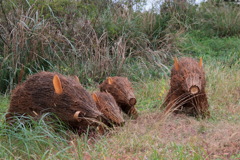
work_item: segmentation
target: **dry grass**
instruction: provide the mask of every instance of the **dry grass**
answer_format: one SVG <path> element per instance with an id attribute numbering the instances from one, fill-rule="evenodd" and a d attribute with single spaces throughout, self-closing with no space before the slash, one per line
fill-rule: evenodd
<path id="1" fill-rule="evenodd" d="M 143 115 L 136 121 L 132 121 L 127 124 L 125 128 L 121 129 L 117 136 L 110 137 L 110 146 L 117 149 L 117 153 L 110 154 L 110 157 L 122 158 L 125 157 L 132 157 L 134 155 L 140 159 L 145 156 L 150 158 L 154 151 L 158 152 L 159 158 L 175 159 L 174 158 L 178 159 L 180 154 L 183 154 L 184 157 L 194 157 L 196 153 L 201 159 L 222 157 L 229 158 L 233 155 L 239 154 L 240 145 L 239 132 L 239 124 L 229 123 L 225 120 L 220 122 L 216 125 L 205 121 L 199 121 L 193 118 L 181 115 L 175 116 L 170 116 L 163 122 L 160 117 L 160 113 L 156 114 L 147 114 Z M 178 151 L 175 147 L 181 147 L 182 149 Z M 119 143 L 119 141 L 124 141 L 128 143 Z"/>
<path id="2" fill-rule="evenodd" d="M 217 64 L 206 67 L 206 71 L 208 74 L 208 81 L 210 81 L 210 83 L 208 83 L 208 90 L 209 99 L 211 103 L 212 117 L 216 120 L 222 120 L 223 117 L 229 120 L 233 119 L 233 121 L 238 120 L 239 120 L 239 116 L 238 116 L 234 113 L 239 113 L 240 111 L 240 74 L 239 65 L 237 64 L 232 67 L 227 67 L 223 65 L 219 62 L 217 62 Z"/>

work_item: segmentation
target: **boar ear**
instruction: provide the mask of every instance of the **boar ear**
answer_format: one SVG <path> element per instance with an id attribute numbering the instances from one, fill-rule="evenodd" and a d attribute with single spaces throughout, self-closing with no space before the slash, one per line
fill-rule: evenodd
<path id="1" fill-rule="evenodd" d="M 75 74 L 74 78 L 76 81 L 80 83 L 80 80 L 79 79 Z"/>
<path id="2" fill-rule="evenodd" d="M 108 77 L 107 80 L 108 84 L 111 84 L 109 85 L 113 84 L 113 79 L 110 77 Z"/>
<path id="3" fill-rule="evenodd" d="M 203 63 L 202 56 L 199 61 L 199 66 L 202 67 L 203 65 Z"/>
<path id="4" fill-rule="evenodd" d="M 174 66 L 175 70 L 179 71 L 177 70 L 179 70 L 179 65 L 178 60 L 175 56 L 174 59 Z"/>
<path id="5" fill-rule="evenodd" d="M 55 92 L 56 93 L 58 94 L 62 94 L 63 90 L 60 79 L 59 79 L 58 75 L 54 75 L 53 80 L 53 84 Z"/>
<path id="6" fill-rule="evenodd" d="M 96 94 L 94 93 L 93 92 L 92 96 L 95 102 L 98 102 L 99 100 Z"/>

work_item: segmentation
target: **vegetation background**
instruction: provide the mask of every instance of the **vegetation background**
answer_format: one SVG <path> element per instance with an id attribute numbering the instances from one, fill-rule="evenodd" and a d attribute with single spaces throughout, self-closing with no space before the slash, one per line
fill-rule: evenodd
<path id="1" fill-rule="evenodd" d="M 181 0 L 157 1 L 149 11 L 143 11 L 145 0 L 80 0 L 0 0 L 0 121 L 0 159 L 240 159 L 240 42 L 240 6 L 236 3 L 219 0 L 209 0 L 198 5 L 191 1 Z M 64 125 L 57 126 L 45 121 L 47 115 L 37 122 L 29 120 L 33 127 L 28 127 L 19 120 L 19 125 L 13 128 L 6 125 L 4 117 L 8 107 L 10 94 L 17 84 L 22 82 L 30 75 L 42 70 L 49 71 L 55 71 L 68 75 L 77 75 L 80 79 L 81 83 L 90 90 L 96 90 L 98 85 L 108 76 L 127 76 L 133 83 L 138 102 L 137 107 L 141 116 L 136 120 L 128 120 L 124 127 L 115 129 L 108 134 L 98 138 L 89 140 L 86 134 L 80 137 L 71 132 L 64 129 Z M 199 120 L 189 117 L 182 116 L 178 117 L 170 116 L 165 119 L 160 118 L 162 109 L 160 108 L 169 87 L 169 77 L 173 56 L 188 56 L 196 58 L 203 57 L 207 80 L 207 93 L 209 97 L 211 118 L 204 120 Z"/>

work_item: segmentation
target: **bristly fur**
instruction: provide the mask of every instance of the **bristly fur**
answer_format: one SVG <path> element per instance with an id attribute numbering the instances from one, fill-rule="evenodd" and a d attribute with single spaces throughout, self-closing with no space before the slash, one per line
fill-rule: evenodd
<path id="1" fill-rule="evenodd" d="M 136 118 L 138 117 L 138 113 L 135 107 L 133 106 L 136 104 L 136 100 L 131 83 L 126 77 L 120 77 L 114 76 L 116 77 L 110 77 L 107 79 L 101 84 L 100 85 L 100 91 L 103 92 L 107 92 L 111 94 L 115 99 L 118 105 L 122 110 L 125 113 L 134 118 Z"/>
<path id="2" fill-rule="evenodd" d="M 191 58 L 184 57 L 180 59 L 179 60 L 175 59 L 174 67 L 172 68 L 171 73 L 171 79 L 170 86 L 171 86 L 164 103 L 163 106 L 167 108 L 166 109 L 165 112 L 169 113 L 170 112 L 180 113 L 184 113 L 188 115 L 199 117 L 200 116 L 204 118 L 204 117 L 209 116 L 209 112 L 208 110 L 209 106 L 205 90 L 206 82 L 205 77 L 205 73 L 202 64 L 201 59 L 199 63 L 195 60 Z M 199 92 L 196 94 L 191 94 L 188 89 L 192 86 L 196 86 L 199 88 Z"/>
<path id="3" fill-rule="evenodd" d="M 40 116 L 44 113 L 49 112 L 54 113 L 60 119 L 68 124 L 73 128 L 78 129 L 86 129 L 89 125 L 94 124 L 93 121 L 97 121 L 103 115 L 98 109 L 90 94 L 81 86 L 79 82 L 72 78 L 64 76 L 58 73 L 44 72 L 40 72 L 29 77 L 24 83 L 19 85 L 13 90 L 11 98 L 10 106 L 8 110 L 9 113 L 6 116 L 7 121 L 11 120 L 13 115 L 29 115 L 34 117 L 36 116 Z M 62 93 L 55 93 L 53 83 L 53 77 L 57 75 L 61 82 L 62 89 Z M 79 120 L 74 119 L 74 114 L 76 111 L 80 111 L 78 116 Z"/>
<path id="4" fill-rule="evenodd" d="M 108 120 L 108 126 L 116 125 L 120 126 L 124 124 L 124 120 L 123 117 L 122 112 L 116 102 L 113 96 L 110 94 L 106 92 L 97 92 L 92 94 L 95 100 L 96 104 L 98 108 L 105 116 Z"/>

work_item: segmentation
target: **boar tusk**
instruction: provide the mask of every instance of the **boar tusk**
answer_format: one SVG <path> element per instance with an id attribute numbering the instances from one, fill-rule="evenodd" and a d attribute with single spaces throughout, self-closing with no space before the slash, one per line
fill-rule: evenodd
<path id="1" fill-rule="evenodd" d="M 79 118 L 78 120 L 79 117 L 79 113 L 80 115 L 81 111 L 76 111 L 73 117 L 75 120 L 79 121 Z"/>
<path id="2" fill-rule="evenodd" d="M 32 111 L 37 117 L 38 115 L 35 111 Z"/>

